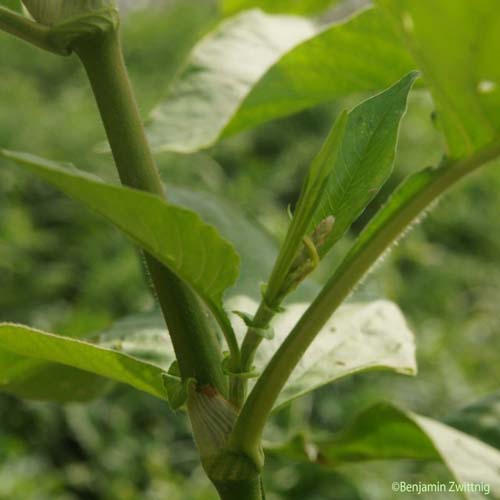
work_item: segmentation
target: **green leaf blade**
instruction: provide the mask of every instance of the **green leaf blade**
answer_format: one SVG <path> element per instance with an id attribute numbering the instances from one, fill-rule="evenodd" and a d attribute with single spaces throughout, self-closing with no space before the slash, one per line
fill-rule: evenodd
<path id="1" fill-rule="evenodd" d="M 289 402 L 322 386 L 352 374 L 375 369 L 384 369 L 407 375 L 414 375 L 416 371 L 415 348 L 413 336 L 397 306 L 389 301 L 380 300 L 371 303 L 347 304 L 340 308 L 319 334 L 317 341 L 306 353 L 300 365 L 290 378 L 275 407 L 275 411 Z M 159 311 L 131 316 L 119 321 L 111 328 L 100 335 L 98 344 L 133 356 L 144 361 L 152 363 L 167 371 L 175 357 L 169 336 Z M 272 324 L 275 334 L 274 338 L 265 342 L 256 354 L 255 367 L 257 371 L 262 371 L 307 306 L 304 302 L 288 305 L 285 312 L 278 316 Z M 249 297 L 237 295 L 229 299 L 228 304 L 231 310 L 239 310 L 252 314 L 259 304 Z M 239 339 L 244 338 L 245 324 L 235 314 L 233 318 L 235 331 Z"/>
<path id="2" fill-rule="evenodd" d="M 315 105 L 357 92 L 372 92 L 386 87 L 414 68 L 414 63 L 406 51 L 399 46 L 397 36 L 384 21 L 378 9 L 366 9 L 351 16 L 343 14 L 329 25 L 321 25 L 297 16 L 271 15 L 255 11 L 245 12 L 225 22 L 199 43 L 191 55 L 186 67 L 174 82 L 165 100 L 153 111 L 147 134 L 156 150 L 163 151 L 191 152 L 211 146 L 224 137 Z"/>
<path id="3" fill-rule="evenodd" d="M 265 297 L 269 304 L 274 304 L 292 289 L 303 277 L 296 278 L 296 269 L 308 265 L 301 252 L 304 247 L 304 237 L 309 236 L 315 251 L 321 259 L 343 235 L 364 210 L 392 173 L 401 120 L 406 110 L 408 94 L 418 74 L 411 72 L 390 88 L 358 105 L 349 113 L 343 112 L 337 118 L 321 150 L 312 163 L 303 185 L 297 206 L 284 243 L 269 282 Z M 326 229 L 322 228 L 323 221 L 334 220 L 326 225 Z M 316 230 L 323 234 L 317 235 Z"/>
<path id="4" fill-rule="evenodd" d="M 225 21 L 202 41 L 195 49 L 188 65 L 180 77 L 172 85 L 168 98 L 152 112 L 152 121 L 148 127 L 148 135 L 153 147 L 159 151 L 169 150 L 184 153 L 208 147 L 215 142 L 218 132 L 224 129 L 235 110 L 254 84 L 283 54 L 302 41 L 314 35 L 317 29 L 313 22 L 304 18 L 288 16 L 269 16 L 257 10 L 252 10 Z"/>
<path id="5" fill-rule="evenodd" d="M 444 0 L 436 3 L 431 0 L 378 0 L 387 16 L 412 54 L 423 74 L 424 80 L 430 89 L 436 104 L 436 118 L 447 139 L 449 154 L 453 159 L 469 155 L 495 140 L 500 132 L 500 117 L 496 111 L 500 104 L 500 71 L 497 64 L 492 64 L 500 50 L 500 16 L 496 0 L 480 0 L 473 2 L 466 0 Z"/>
<path id="6" fill-rule="evenodd" d="M 489 395 L 449 415 L 444 419 L 444 423 L 452 426 L 470 435 L 472 435 L 490 445 L 500 450 L 500 391 Z"/>
<path id="7" fill-rule="evenodd" d="M 324 255 L 338 241 L 371 201 L 392 173 L 397 145 L 400 124 L 406 110 L 408 94 L 419 73 L 411 72 L 394 85 L 385 91 L 365 101 L 356 107 L 349 113 L 344 132 L 344 137 L 324 189 L 320 196 L 319 206 L 313 217 L 308 231 L 313 230 L 323 220 L 332 214 L 335 218 L 335 223 L 331 232 L 320 249 L 320 254 Z"/>
<path id="8" fill-rule="evenodd" d="M 196 211 L 206 223 L 215 226 L 223 237 L 234 245 L 241 259 L 238 279 L 235 285 L 227 293 L 231 295 L 241 294 L 251 296 L 256 299 L 260 297 L 259 283 L 264 282 L 268 277 L 277 253 L 277 243 L 265 230 L 246 216 L 241 207 L 206 192 L 199 192 L 170 186 L 168 193 L 169 200 L 174 204 Z"/>
<path id="9" fill-rule="evenodd" d="M 109 379 L 127 384 L 161 399 L 165 399 L 165 392 L 163 388 L 161 375 L 164 371 L 159 367 L 145 362 L 125 354 L 79 340 L 60 336 L 16 324 L 0 324 L 0 348 L 21 356 L 47 362 L 56 363 L 86 371 Z"/>
<path id="10" fill-rule="evenodd" d="M 74 402 L 87 402 L 104 395 L 108 390 L 110 386 L 104 378 L 88 372 L 59 364 L 43 362 L 15 355 L 7 351 L 0 350 L 0 391 L 25 399 L 40 401 L 47 401 L 63 403 Z M 6 363 L 6 357 L 11 359 Z"/>
<path id="11" fill-rule="evenodd" d="M 376 302 L 343 305 L 323 328 L 292 374 L 275 404 L 274 411 L 287 404 L 291 401 L 320 387 L 355 373 L 376 369 L 385 369 L 408 375 L 414 375 L 416 371 L 415 349 L 413 335 L 409 329 L 399 308 L 391 302 L 381 300 Z M 262 344 L 256 354 L 255 366 L 258 371 L 263 370 L 278 348 L 284 341 L 290 330 L 307 308 L 307 304 L 298 303 L 288 305 L 285 312 L 276 317 L 272 325 L 276 336 Z M 230 309 L 244 311 L 251 314 L 256 307 L 255 303 L 247 298 L 236 297 L 230 301 Z M 238 330 L 236 325 L 237 333 L 242 335 L 244 330 Z"/>
<path id="12" fill-rule="evenodd" d="M 301 461 L 316 460 L 324 466 L 333 468 L 351 463 L 373 460 L 397 460 L 406 459 L 440 461 L 444 463 L 456 481 L 463 485 L 469 484 L 489 486 L 490 492 L 483 490 L 485 494 L 475 491 L 464 492 L 464 497 L 470 500 L 476 500 L 490 496 L 496 497 L 500 492 L 500 452 L 477 439 L 435 420 L 402 410 L 388 404 L 379 404 L 367 410 L 355 418 L 351 425 L 339 433 L 328 435 L 322 434 L 316 438 L 301 435 L 284 444 L 269 445 L 268 451 Z"/>
<path id="13" fill-rule="evenodd" d="M 223 292 L 235 282 L 238 275 L 239 257 L 230 243 L 222 239 L 214 227 L 203 223 L 197 214 L 188 210 L 168 204 L 160 198 L 143 192 L 124 187 L 104 183 L 96 177 L 84 173 L 75 169 L 69 170 L 53 162 L 41 159 L 28 154 L 3 151 L 4 156 L 13 160 L 96 212 L 104 216 L 148 252 L 188 283 L 210 304 L 220 307 Z"/>

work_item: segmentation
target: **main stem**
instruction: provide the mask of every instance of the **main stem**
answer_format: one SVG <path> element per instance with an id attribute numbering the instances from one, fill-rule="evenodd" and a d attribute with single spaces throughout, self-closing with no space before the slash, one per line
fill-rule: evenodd
<path id="1" fill-rule="evenodd" d="M 121 181 L 125 185 L 164 197 L 164 189 L 149 146 L 125 65 L 118 34 L 115 30 L 81 39 L 74 45 L 74 49 L 86 69 L 108 138 Z M 146 261 L 172 340 L 182 379 L 195 378 L 199 383 L 211 385 L 223 394 L 227 393 L 227 382 L 222 370 L 221 350 L 215 333 L 208 322 L 208 313 L 201 302 L 187 285 L 182 282 L 169 270 L 151 256 L 146 255 Z"/>
<path id="2" fill-rule="evenodd" d="M 113 31 L 79 40 L 74 48 L 83 63 L 92 86 L 122 183 L 164 197 L 164 189 L 148 144 L 126 69 L 117 32 Z M 208 322 L 208 311 L 187 285 L 182 282 L 171 272 L 151 256 L 146 255 L 146 260 L 171 337 L 183 379 L 193 378 L 201 385 L 211 385 L 227 398 L 227 380 L 222 368 L 222 353 L 212 324 Z M 262 500 L 262 490 L 258 471 L 242 481 L 233 477 L 233 461 L 228 460 L 228 475 L 222 474 L 212 479 L 222 499 Z"/>
<path id="3" fill-rule="evenodd" d="M 262 484 L 260 478 L 256 478 L 252 480 L 242 481 L 219 482 L 215 484 L 218 493 L 221 500 L 264 500 L 264 496 L 262 488 Z"/>

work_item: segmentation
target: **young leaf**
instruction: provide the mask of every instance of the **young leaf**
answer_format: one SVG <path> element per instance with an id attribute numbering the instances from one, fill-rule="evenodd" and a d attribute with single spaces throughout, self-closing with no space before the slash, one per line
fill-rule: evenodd
<path id="1" fill-rule="evenodd" d="M 274 410 L 301 396 L 329 383 L 352 374 L 372 369 L 387 369 L 410 376 L 416 373 L 415 349 L 413 336 L 397 306 L 390 302 L 381 300 L 364 304 L 344 304 L 334 315 L 321 331 L 292 374 L 276 402 Z M 274 339 L 266 341 L 256 353 L 255 368 L 260 372 L 267 364 L 277 349 L 283 342 L 291 329 L 307 308 L 307 304 L 292 304 L 287 306 L 286 311 L 277 317 L 272 324 L 275 334 Z M 231 308 L 251 312 L 257 306 L 247 299 L 236 298 L 230 301 Z"/>
<path id="2" fill-rule="evenodd" d="M 489 395 L 447 416 L 444 420 L 445 423 L 473 436 L 500 450 L 500 391 Z"/>
<path id="3" fill-rule="evenodd" d="M 412 71 L 389 89 L 365 101 L 356 107 L 349 113 L 338 155 L 329 170 L 324 189 L 319 194 L 319 205 L 313 216 L 309 229 L 311 231 L 323 220 L 330 215 L 335 216 L 335 223 L 332 230 L 319 250 L 320 255 L 324 255 L 345 232 L 364 210 L 392 173 L 394 162 L 401 120 L 406 110 L 408 94 L 418 74 Z M 311 176 L 317 175 L 313 170 Z"/>
<path id="4" fill-rule="evenodd" d="M 469 500 L 500 495 L 500 452 L 480 441 L 440 422 L 385 404 L 379 404 L 360 414 L 347 429 L 340 433 L 328 436 L 323 435 L 316 439 L 301 435 L 282 445 L 270 445 L 267 451 L 301 461 L 313 461 L 327 467 L 335 467 L 355 462 L 370 460 L 394 460 L 407 459 L 441 461 L 448 469 L 459 485 L 473 484 L 477 487 L 490 487 L 489 495 L 483 488 L 484 496 L 472 491 L 463 491 L 464 496 Z"/>
<path id="5" fill-rule="evenodd" d="M 109 379 L 127 384 L 162 399 L 167 398 L 162 381 L 163 370 L 159 367 L 119 352 L 76 339 L 56 335 L 16 324 L 0 324 L 0 344 L 1 348 L 17 355 L 42 361 L 57 363 L 93 373 Z"/>
<path id="6" fill-rule="evenodd" d="M 373 198 L 392 172 L 400 122 L 405 111 L 408 94 L 417 74 L 413 72 L 385 91 L 363 102 L 348 114 L 342 113 L 335 123 L 319 154 L 314 160 L 304 183 L 295 213 L 284 243 L 270 279 L 266 294 L 266 302 L 271 305 L 278 305 L 286 294 L 296 285 L 290 276 L 296 274 L 297 256 L 307 235 L 316 233 L 324 221 L 332 220 L 333 225 L 321 237 L 321 243 L 312 240 L 313 252 L 323 256 L 347 230 Z M 297 284 L 314 266 L 305 267 L 305 272 L 296 280 Z"/>
<path id="7" fill-rule="evenodd" d="M 195 289 L 212 308 L 221 308 L 222 293 L 234 283 L 238 275 L 239 258 L 232 246 L 219 236 L 215 228 L 204 223 L 194 212 L 168 204 L 159 197 L 121 186 L 106 184 L 96 177 L 74 169 L 67 169 L 53 162 L 35 157 L 27 154 L 3 151 L 4 156 L 13 160 L 108 219 L 147 251 Z"/>
<path id="8" fill-rule="evenodd" d="M 310 170 L 303 187 L 299 202 L 271 275 L 265 293 L 265 299 L 267 304 L 275 308 L 279 307 L 282 300 L 313 269 L 315 265 L 307 267 L 308 262 L 307 255 L 303 257 L 300 251 L 304 244 L 304 238 L 310 230 L 311 222 L 318 209 L 322 194 L 326 189 L 332 166 L 335 165 L 341 153 L 341 149 L 348 117 L 347 113 L 342 113 L 337 119 L 324 144 L 311 166 Z M 313 241 L 311 251 L 317 255 L 317 250 Z M 336 223 L 333 218 L 328 225 L 331 231 L 331 225 Z M 305 266 L 305 272 L 301 273 L 300 266 Z M 298 278 L 293 277 L 299 270 Z"/>
<path id="9" fill-rule="evenodd" d="M 500 13 L 497 0 L 441 0 L 437 2 L 430 0 L 378 0 L 412 53 L 433 95 L 437 110 L 436 117 L 447 138 L 450 156 L 457 158 L 468 155 L 493 141 L 500 133 L 500 116 L 497 111 L 500 104 L 500 67 L 494 63 L 500 50 Z"/>
<path id="10" fill-rule="evenodd" d="M 243 13 L 224 22 L 196 46 L 186 67 L 172 85 L 166 99 L 153 111 L 148 129 L 150 139 L 155 149 L 183 152 L 190 152 L 213 145 L 222 137 L 326 101 L 357 92 L 373 91 L 384 88 L 415 67 L 406 50 L 401 48 L 395 35 L 376 9 L 369 9 L 350 20 L 345 16 L 327 25 L 321 25 L 297 16 L 269 15 L 255 10 Z"/>

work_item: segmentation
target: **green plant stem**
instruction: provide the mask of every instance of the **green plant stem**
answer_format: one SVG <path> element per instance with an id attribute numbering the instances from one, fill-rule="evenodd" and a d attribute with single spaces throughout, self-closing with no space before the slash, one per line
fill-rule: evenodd
<path id="1" fill-rule="evenodd" d="M 307 230 L 307 226 L 310 222 L 310 218 L 303 214 L 302 205 L 300 205 L 290 227 L 275 264 L 261 302 L 253 320 L 253 327 L 248 328 L 241 346 L 241 366 L 243 372 L 250 370 L 257 350 L 263 339 L 257 332 L 256 329 L 265 329 L 276 314 L 285 296 L 280 293 L 284 282 L 295 258 L 298 249 L 302 243 L 302 239 Z M 246 380 L 241 382 L 246 386 Z M 244 398 L 245 388 L 242 392 Z"/>
<path id="2" fill-rule="evenodd" d="M 266 307 L 262 301 L 253 319 L 254 326 L 248 328 L 241 346 L 239 366 L 240 373 L 246 373 L 251 371 L 257 349 L 263 339 L 254 329 L 259 328 L 263 329 L 267 327 L 275 314 L 273 311 Z M 245 378 L 234 377 L 230 383 L 230 387 L 231 399 L 237 407 L 241 407 L 245 399 L 247 390 L 248 380 Z"/>
<path id="3" fill-rule="evenodd" d="M 145 135 L 144 129 L 126 69 L 117 32 L 113 30 L 79 39 L 73 46 L 85 68 L 95 96 L 122 184 L 164 197 L 164 189 Z M 189 287 L 183 283 L 171 272 L 151 256 L 146 255 L 147 265 L 164 315 L 171 335 L 182 378 L 195 378 L 200 384 L 210 384 L 223 394 L 227 394 L 226 379 L 222 370 L 220 349 L 216 335 L 207 319 L 207 311 Z"/>
<path id="4" fill-rule="evenodd" d="M 250 369 L 254 359 L 256 351 L 263 338 L 255 332 L 255 328 L 266 328 L 274 317 L 276 312 L 268 308 L 264 302 L 261 303 L 253 319 L 253 327 L 249 327 L 241 347 L 242 371 L 247 371 Z"/>
<path id="5" fill-rule="evenodd" d="M 38 23 L 34 22 L 29 19 L 6 8 L 0 6 L 0 30 L 4 31 L 36 46 L 45 50 L 53 52 L 61 53 L 61 51 L 56 49 L 50 42 L 49 36 L 50 32 L 49 28 Z"/>
<path id="6" fill-rule="evenodd" d="M 292 267 L 301 249 L 304 245 L 304 239 L 321 199 L 321 194 L 325 188 L 329 176 L 324 172 L 329 172 L 333 157 L 338 153 L 341 139 L 347 123 L 348 113 L 343 111 L 338 118 L 322 148 L 319 153 L 314 159 L 305 182 L 304 183 L 294 215 L 275 263 L 260 305 L 253 320 L 252 325 L 247 331 L 241 347 L 241 364 L 243 373 L 250 371 L 257 350 L 262 340 L 259 329 L 266 329 L 279 310 L 285 297 L 292 289 L 287 282 Z M 241 404 L 245 397 L 247 381 L 241 380 L 237 389 Z"/>
<path id="7" fill-rule="evenodd" d="M 384 208 L 379 212 L 383 223 L 360 244 L 355 244 L 326 285 L 298 322 L 271 360 L 255 385 L 241 411 L 229 440 L 229 446 L 235 451 L 241 451 L 252 457 L 258 457 L 260 453 L 260 443 L 263 429 L 278 396 L 293 370 L 313 340 L 334 312 L 346 298 L 378 259 L 433 202 L 460 179 L 500 155 L 500 144 L 497 143 L 481 150 L 469 158 L 450 162 L 431 172 L 427 179 L 398 210 L 385 217 Z"/>
<path id="8" fill-rule="evenodd" d="M 221 500 L 263 500 L 264 498 L 260 476 L 254 479 L 245 481 L 214 482 L 218 493 Z"/>

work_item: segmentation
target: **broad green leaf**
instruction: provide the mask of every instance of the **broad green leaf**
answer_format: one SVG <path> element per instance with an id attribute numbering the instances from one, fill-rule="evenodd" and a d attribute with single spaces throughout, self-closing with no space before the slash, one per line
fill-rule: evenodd
<path id="1" fill-rule="evenodd" d="M 17 355 L 1 348 L 0 341 L 0 391 L 5 392 L 27 399 L 67 402 L 74 401 L 87 401 L 99 396 L 108 390 L 109 386 L 104 379 L 96 375 L 77 369 L 52 363 L 47 363 L 38 360 Z"/>
<path id="2" fill-rule="evenodd" d="M 311 106 L 357 92 L 368 92 L 384 88 L 415 67 L 413 62 L 377 9 L 369 9 L 351 19 L 345 16 L 327 25 L 322 25 L 302 17 L 265 14 L 256 10 L 245 12 L 222 23 L 196 46 L 185 68 L 173 83 L 165 100 L 153 111 L 148 135 L 156 149 L 189 152 L 211 146 L 221 138 L 281 116 L 285 116 Z"/>
<path id="3" fill-rule="evenodd" d="M 16 324 L 0 324 L 0 344 L 1 348 L 23 357 L 65 365 L 99 375 L 115 381 L 124 383 L 162 399 L 166 397 L 162 382 L 162 374 L 164 370 L 157 366 L 119 352 L 76 339 L 56 335 Z"/>
<path id="4" fill-rule="evenodd" d="M 277 242 L 261 227 L 257 223 L 250 220 L 239 206 L 205 192 L 199 192 L 168 186 L 168 198 L 171 203 L 182 206 L 197 212 L 205 222 L 214 226 L 219 230 L 220 234 L 234 245 L 240 257 L 240 273 L 236 284 L 227 292 L 232 295 L 239 294 L 251 296 L 256 299 L 260 298 L 259 284 L 265 281 L 269 275 L 277 253 Z"/>
<path id="5" fill-rule="evenodd" d="M 64 402 L 75 401 L 86 401 L 102 395 L 110 385 L 101 377 L 85 371 L 62 365 L 31 358 L 0 349 L 0 390 L 26 399 L 45 400 Z M 172 343 L 165 326 L 165 322 L 160 310 L 150 313 L 133 315 L 115 322 L 111 328 L 97 335 L 93 335 L 83 340 L 102 347 L 137 358 L 160 367 L 166 372 L 175 359 Z M 2 343 L 0 335 L 0 347 Z"/>
<path id="6" fill-rule="evenodd" d="M 469 154 L 497 138 L 500 131 L 500 67 L 495 62 L 500 52 L 500 12 L 497 0 L 400 0 L 378 0 L 413 55 L 434 98 L 437 110 L 437 120 L 446 136 L 451 157 L 461 157 Z"/>
<path id="7" fill-rule="evenodd" d="M 159 197 L 125 187 L 107 184 L 96 177 L 74 169 L 64 168 L 56 163 L 26 154 L 3 151 L 4 156 L 13 160 L 108 219 L 143 248 L 193 287 L 209 304 L 220 307 L 223 292 L 237 279 L 239 258 L 232 246 L 220 237 L 215 228 L 206 224 L 193 212 L 167 203 Z"/>
<path id="8" fill-rule="evenodd" d="M 351 374 L 372 369 L 387 369 L 408 375 L 416 374 L 415 348 L 413 336 L 397 306 L 390 302 L 382 300 L 364 304 L 346 304 L 340 307 L 321 331 L 315 341 L 307 351 L 287 382 L 275 405 L 276 409 L 299 397 L 327 384 Z M 307 304 L 301 303 L 287 306 L 286 311 L 276 317 L 272 324 L 276 337 L 263 343 L 257 352 L 255 363 L 257 371 L 262 370 L 307 308 Z M 256 304 L 244 298 L 230 300 L 231 309 L 251 313 L 255 312 Z"/>
<path id="9" fill-rule="evenodd" d="M 255 8 L 260 8 L 267 12 L 278 13 L 311 14 L 325 9 L 337 1 L 335 0 L 222 0 L 222 13 L 227 16 L 232 15 L 240 11 Z"/>
<path id="10" fill-rule="evenodd" d="M 171 339 L 169 335 L 162 315 L 159 309 L 146 313 L 131 315 L 117 321 L 109 328 L 96 336 L 95 341 L 99 346 L 118 351 L 133 357 L 160 367 L 166 372 L 175 360 L 175 355 Z"/>
<path id="11" fill-rule="evenodd" d="M 500 450 L 500 392 L 496 392 L 485 397 L 447 416 L 444 420 L 445 423 L 454 427 L 466 433 L 474 436 L 492 446 Z"/>
<path id="12" fill-rule="evenodd" d="M 395 460 L 408 459 L 442 461 L 458 483 L 465 486 L 472 484 L 489 486 L 491 492 L 487 495 L 475 492 L 464 492 L 464 497 L 471 500 L 500 496 L 500 452 L 480 441 L 440 422 L 385 404 L 381 404 L 369 409 L 357 417 L 347 429 L 337 434 L 329 435 L 322 434 L 316 438 L 301 435 L 282 445 L 269 445 L 268 452 L 287 456 L 295 460 L 316 462 L 327 467 L 335 467 L 355 462 L 370 460 Z"/>
<path id="13" fill-rule="evenodd" d="M 337 153 L 331 158 L 324 158 L 322 152 L 312 166 L 305 185 L 304 200 L 316 206 L 309 228 L 310 232 L 323 220 L 332 214 L 335 218 L 333 229 L 320 249 L 320 254 L 325 254 L 359 216 L 387 180 L 393 169 L 400 122 L 406 110 L 408 93 L 418 74 L 411 72 L 397 83 L 385 91 L 365 101 L 356 107 L 349 113 Z"/>
<path id="14" fill-rule="evenodd" d="M 242 259 L 240 277 L 236 285 L 227 292 L 232 295 L 239 294 L 251 295 L 254 299 L 260 299 L 259 283 L 267 277 L 276 254 L 276 242 L 261 228 L 247 219 L 240 208 L 219 198 L 204 192 L 196 192 L 185 189 L 169 187 L 168 194 L 170 202 L 197 211 L 204 221 L 215 226 L 223 236 L 234 243 Z M 26 399 L 61 401 L 84 401 L 98 396 L 108 388 L 103 378 L 80 370 L 21 357 L 0 349 L 0 389 Z M 147 314 L 131 316 L 115 323 L 112 328 L 100 334 L 97 339 L 91 338 L 103 346 L 134 356 L 162 367 L 167 370 L 175 358 L 171 341 L 166 329 L 164 319 L 159 311 Z"/>
<path id="15" fill-rule="evenodd" d="M 25 399 L 63 402 L 85 402 L 103 395 L 110 387 L 106 380 L 101 377 L 85 371 L 54 363 L 47 363 L 15 355 L 0 349 L 0 390 Z"/>

